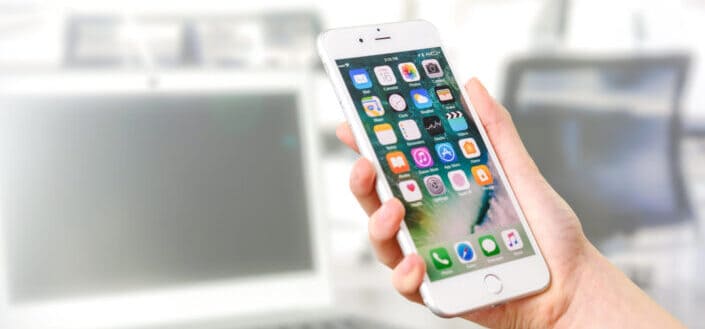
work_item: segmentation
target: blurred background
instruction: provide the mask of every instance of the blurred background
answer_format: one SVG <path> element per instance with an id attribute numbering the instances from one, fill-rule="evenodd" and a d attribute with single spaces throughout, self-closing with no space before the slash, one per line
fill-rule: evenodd
<path id="1" fill-rule="evenodd" d="M 389 271 L 376 263 L 367 241 L 366 217 L 347 189 L 348 174 L 356 155 L 339 144 L 334 135 L 335 126 L 345 119 L 315 51 L 316 34 L 330 28 L 425 18 L 438 27 L 459 78 L 477 77 L 509 108 L 528 149 L 551 184 L 575 208 L 590 240 L 654 299 L 690 327 L 705 328 L 705 252 L 702 247 L 705 217 L 705 57 L 705 0 L 590 0 L 280 1 L 0 1 L 0 252 L 5 316 L 13 306 L 65 298 L 173 288 L 194 283 L 246 280 L 259 275 L 315 268 L 325 274 L 333 309 L 394 328 L 472 328 L 465 320 L 441 320 L 422 307 L 406 302 L 392 290 Z M 314 213 L 320 220 L 320 239 L 308 227 Z"/>

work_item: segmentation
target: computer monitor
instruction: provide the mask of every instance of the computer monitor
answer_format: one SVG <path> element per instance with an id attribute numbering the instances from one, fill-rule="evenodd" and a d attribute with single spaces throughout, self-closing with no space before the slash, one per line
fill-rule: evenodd
<path id="1" fill-rule="evenodd" d="M 680 101 L 689 61 L 685 55 L 661 55 L 657 56 L 627 56 L 616 58 L 583 58 L 561 57 L 526 58 L 512 62 L 507 71 L 504 101 L 528 150 L 551 185 L 564 197 L 577 213 L 588 237 L 598 243 L 616 234 L 629 233 L 640 227 L 676 223 L 690 218 L 690 209 L 685 193 L 680 164 L 679 140 L 680 130 Z"/>
<path id="2" fill-rule="evenodd" d="M 85 76 L 80 74 L 17 80 L 0 95 L 0 301 L 0 318 L 33 327 L 78 327 L 93 328 L 162 322 L 298 306 L 327 304 L 329 298 L 319 244 L 321 234 L 316 219 L 314 140 L 305 81 L 300 74 L 174 74 L 161 76 L 156 89 L 150 87 L 143 75 L 102 74 Z"/>

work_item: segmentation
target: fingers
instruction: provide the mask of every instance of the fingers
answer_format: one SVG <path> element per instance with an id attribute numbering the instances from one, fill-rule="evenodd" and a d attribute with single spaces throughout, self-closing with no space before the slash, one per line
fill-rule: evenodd
<path id="1" fill-rule="evenodd" d="M 372 164 L 364 158 L 360 158 L 354 163 L 350 179 L 350 189 L 362 207 L 371 219 L 368 226 L 370 240 L 376 255 L 380 262 L 389 267 L 395 267 L 404 256 L 396 240 L 396 236 L 404 216 L 405 210 L 401 202 L 394 198 L 382 205 L 375 188 L 376 178 L 376 173 Z M 352 147 L 355 145 L 347 125 L 343 124 L 338 127 L 337 134 L 342 141 Z"/>
<path id="2" fill-rule="evenodd" d="M 386 202 L 376 211 L 371 215 L 368 227 L 369 238 L 376 255 L 379 261 L 389 267 L 395 267 L 403 257 L 402 252 L 396 240 L 396 235 L 399 229 L 405 213 L 404 205 L 397 199 L 393 198 Z"/>
<path id="3" fill-rule="evenodd" d="M 522 206 L 529 206 L 529 199 L 541 199 L 535 196 L 549 196 L 551 190 L 533 160 L 524 146 L 509 113 L 505 108 L 492 98 L 479 80 L 472 78 L 465 86 L 473 106 L 479 116 L 496 153 L 508 179 L 515 191 Z M 532 195 L 535 198 L 527 198 Z"/>
<path id="4" fill-rule="evenodd" d="M 396 199 L 391 199 L 381 206 L 370 218 L 369 233 L 371 243 L 379 261 L 393 269 L 392 280 L 394 286 L 397 291 L 406 298 L 414 302 L 422 303 L 422 299 L 418 291 L 419 287 L 423 280 L 425 273 L 425 265 L 423 259 L 419 256 L 414 254 L 404 257 L 400 248 L 396 240 L 396 236 L 404 216 L 404 208 L 401 202 Z"/>
<path id="5" fill-rule="evenodd" d="M 350 189 L 360 204 L 367 214 L 369 216 L 379 208 L 381 203 L 375 188 L 376 178 L 376 173 L 374 168 L 370 162 L 364 158 L 359 158 L 353 166 L 349 183 Z"/>
<path id="6" fill-rule="evenodd" d="M 336 128 L 336 136 L 345 144 L 353 150 L 358 153 L 360 152 L 355 142 L 354 137 L 350 128 L 346 121 L 339 124 Z"/>
<path id="7" fill-rule="evenodd" d="M 402 296 L 414 302 L 422 303 L 422 299 L 418 291 L 419 287 L 424 279 L 425 271 L 425 265 L 423 260 L 419 255 L 411 254 L 404 258 L 394 269 L 392 276 L 392 281 L 395 288 Z"/>
<path id="8" fill-rule="evenodd" d="M 537 176 L 539 172 L 535 164 L 525 148 L 521 140 L 508 111 L 491 97 L 485 88 L 478 79 L 472 78 L 465 86 L 471 101 L 480 118 L 489 138 L 502 165 L 506 170 L 506 175 L 515 177 L 510 177 L 510 182 L 523 176 L 530 175 Z"/>

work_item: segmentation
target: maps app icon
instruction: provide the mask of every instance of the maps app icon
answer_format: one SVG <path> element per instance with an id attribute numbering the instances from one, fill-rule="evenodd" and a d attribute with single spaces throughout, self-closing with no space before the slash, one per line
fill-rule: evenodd
<path id="1" fill-rule="evenodd" d="M 361 102 L 364 110 L 369 117 L 378 117 L 384 115 L 384 110 L 381 103 L 380 99 L 376 96 L 370 96 L 362 98 Z"/>

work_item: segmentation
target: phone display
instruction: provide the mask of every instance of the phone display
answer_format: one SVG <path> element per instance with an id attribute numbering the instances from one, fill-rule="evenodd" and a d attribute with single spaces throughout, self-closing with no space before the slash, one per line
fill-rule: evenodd
<path id="1" fill-rule="evenodd" d="M 535 254 L 509 195 L 476 125 L 469 112 L 441 48 L 429 48 L 416 50 L 335 60 L 394 195 L 405 204 L 406 211 L 405 222 L 419 254 L 425 259 L 429 280 L 435 281 L 530 256 Z"/>

